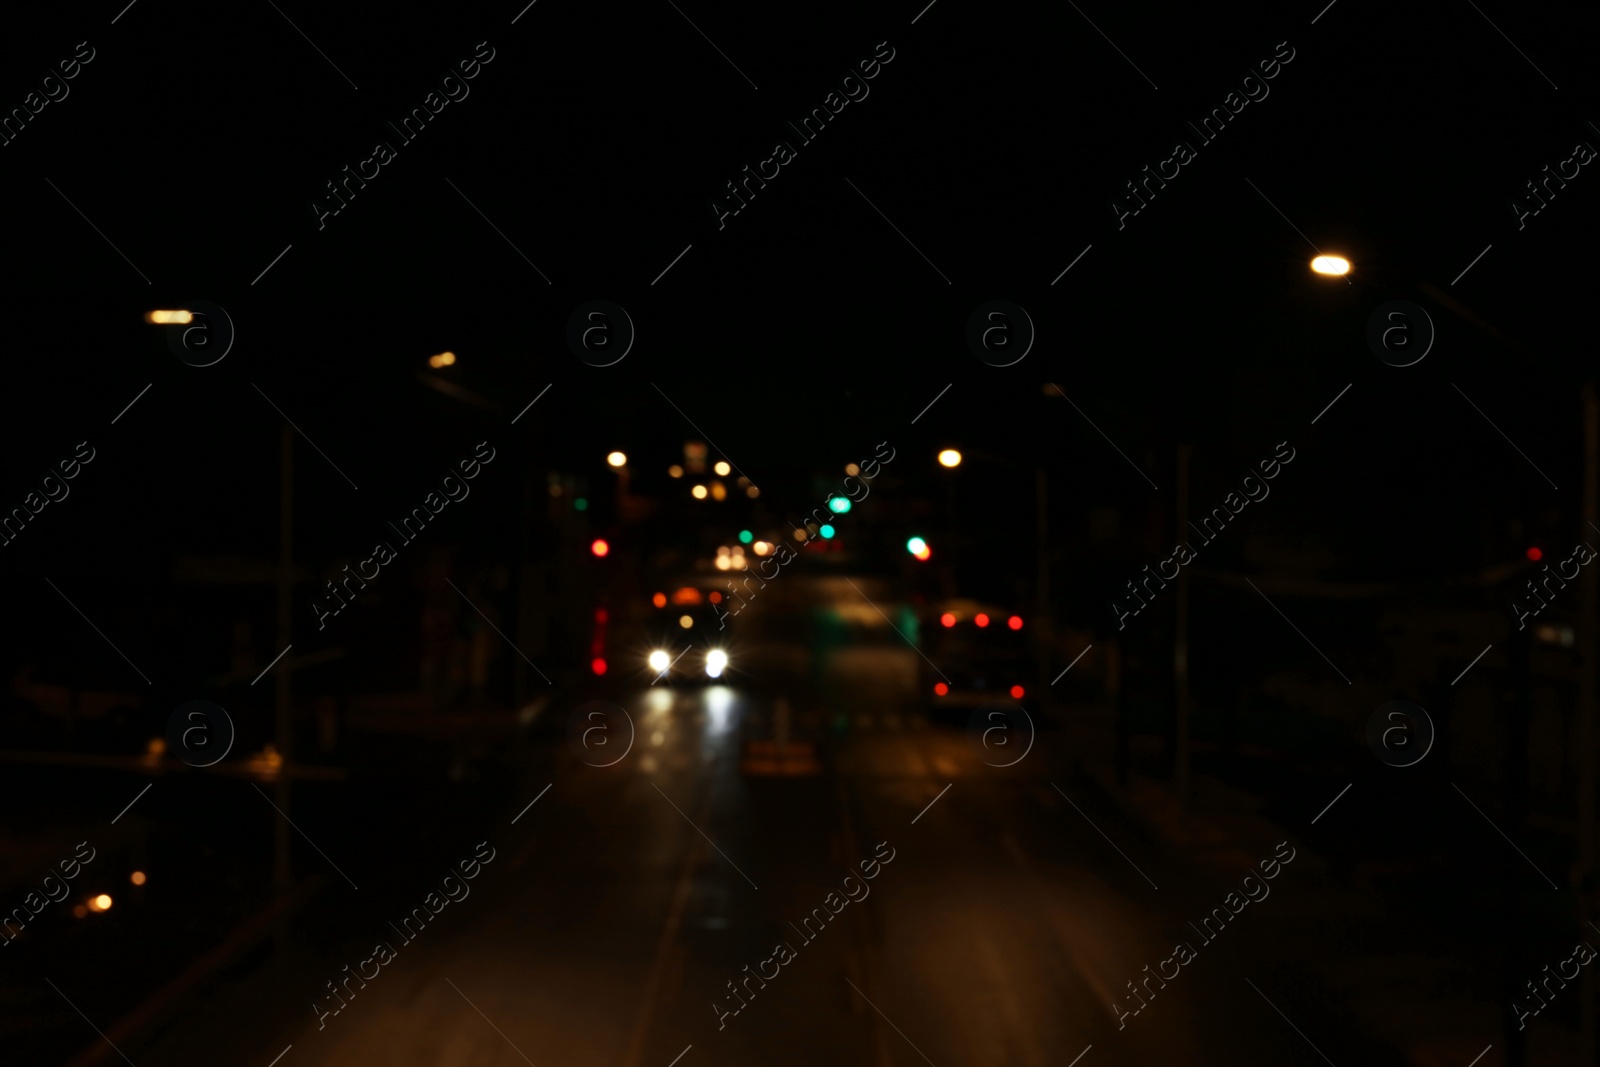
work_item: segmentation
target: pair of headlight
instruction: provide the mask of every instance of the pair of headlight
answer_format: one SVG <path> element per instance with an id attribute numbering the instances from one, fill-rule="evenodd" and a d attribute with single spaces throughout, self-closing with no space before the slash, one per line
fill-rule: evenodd
<path id="1" fill-rule="evenodd" d="M 728 666 L 729 660 L 725 651 L 718 649 L 712 649 L 705 654 L 704 667 L 707 677 L 719 678 Z M 651 652 L 647 659 L 648 666 L 658 674 L 664 673 L 674 664 L 674 659 L 667 651 L 658 649 Z"/>

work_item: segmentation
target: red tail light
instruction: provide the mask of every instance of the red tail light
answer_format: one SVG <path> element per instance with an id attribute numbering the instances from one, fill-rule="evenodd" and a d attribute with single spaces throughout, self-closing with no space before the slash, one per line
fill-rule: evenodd
<path id="1" fill-rule="evenodd" d="M 980 627 L 986 627 L 989 625 L 990 619 L 986 614 L 980 613 L 974 617 L 975 624 Z"/>
<path id="2" fill-rule="evenodd" d="M 1024 696 L 1025 690 L 1021 685 L 1014 685 L 1010 690 L 1010 694 L 1013 699 L 1020 699 Z"/>
<path id="3" fill-rule="evenodd" d="M 936 695 L 941 696 L 946 695 L 950 689 L 945 683 L 941 682 L 935 685 L 934 690 Z"/>
<path id="4" fill-rule="evenodd" d="M 953 627 L 956 623 L 956 617 L 951 613 L 946 613 L 942 614 L 940 620 L 942 625 L 947 628 Z"/>
<path id="5" fill-rule="evenodd" d="M 1014 631 L 1022 629 L 1023 621 L 1019 616 L 1011 616 L 1008 621 L 1009 628 Z"/>
<path id="6" fill-rule="evenodd" d="M 605 674 L 607 669 L 606 661 L 602 658 L 597 657 L 592 660 L 591 667 L 595 675 L 600 676 Z"/>

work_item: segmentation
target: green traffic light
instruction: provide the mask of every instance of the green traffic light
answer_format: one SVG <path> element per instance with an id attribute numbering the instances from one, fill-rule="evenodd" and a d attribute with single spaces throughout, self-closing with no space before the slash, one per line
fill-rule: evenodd
<path id="1" fill-rule="evenodd" d="M 586 511 L 588 504 L 587 498 L 579 497 L 574 499 L 574 509 L 580 512 Z"/>
<path id="2" fill-rule="evenodd" d="M 738 535 L 740 542 L 744 544 L 751 544 L 753 540 L 753 533 L 749 530 L 741 530 Z"/>
<path id="3" fill-rule="evenodd" d="M 851 510 L 852 504 L 848 497 L 836 496 L 829 499 L 828 504 L 831 511 L 836 514 L 843 514 L 847 513 Z"/>
<path id="4" fill-rule="evenodd" d="M 834 537 L 836 532 L 833 526 L 824 524 L 819 529 L 820 536 L 825 539 L 830 539 Z"/>
<path id="5" fill-rule="evenodd" d="M 926 541 L 920 536 L 909 538 L 906 544 L 907 551 L 914 556 L 921 556 L 929 550 Z"/>

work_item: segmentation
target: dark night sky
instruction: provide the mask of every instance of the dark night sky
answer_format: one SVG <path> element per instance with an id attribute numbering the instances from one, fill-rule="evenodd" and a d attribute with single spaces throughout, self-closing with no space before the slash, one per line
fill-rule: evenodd
<path id="1" fill-rule="evenodd" d="M 978 8 L 943 0 L 919 20 L 832 7 L 782 9 L 758 24 L 736 6 L 696 7 L 696 21 L 758 86 L 753 88 L 667 5 L 609 13 L 543 0 L 512 27 L 502 4 L 419 12 L 332 11 L 296 19 L 359 91 L 265 4 L 218 17 L 210 6 L 141 0 L 158 13 L 53 9 L 0 45 L 7 100 L 86 38 L 97 57 L 0 157 L 10 199 L 14 297 L 3 432 L 8 500 L 86 437 L 103 457 L 9 554 L 11 583 L 33 572 L 138 575 L 171 551 L 272 552 L 275 542 L 277 417 L 256 389 L 271 397 L 361 489 L 301 448 L 301 531 L 312 552 L 340 553 L 485 437 L 548 468 L 593 468 L 611 446 L 649 455 L 696 435 L 663 392 L 759 483 L 796 487 L 887 438 L 918 453 L 950 442 L 1090 480 L 1108 502 L 1145 507 L 1149 487 L 1076 411 L 1040 391 L 1053 381 L 1167 491 L 1173 442 L 1197 441 L 1195 496 L 1204 498 L 1287 437 L 1308 455 L 1283 519 L 1313 537 L 1387 527 L 1386 555 L 1427 559 L 1482 512 L 1577 505 L 1577 393 L 1593 344 L 1580 324 L 1594 275 L 1582 241 L 1597 217 L 1587 169 L 1520 234 L 1507 204 L 1517 186 L 1585 137 L 1594 11 L 1488 12 L 1559 90 L 1466 3 L 1397 10 L 1365 0 L 1286 8 L 1084 10 L 1160 88 L 1156 90 L 1076 12 Z M 858 101 L 719 233 L 707 199 L 881 40 L 897 51 Z M 471 88 L 319 232 L 309 205 L 324 181 L 365 156 L 383 128 L 483 39 L 496 51 Z M 1119 233 L 1108 199 L 1282 40 L 1296 56 L 1230 127 Z M 199 297 L 227 306 L 239 330 L 234 351 L 218 366 L 196 370 L 174 360 L 141 311 Z M 1379 364 L 1362 340 L 1370 310 L 1394 297 L 1423 301 L 1440 333 L 1428 360 L 1404 371 Z M 998 295 L 1027 306 L 1039 332 L 1029 359 L 1006 370 L 983 366 L 962 343 L 971 308 Z M 562 342 L 570 309 L 595 296 L 624 303 L 640 331 L 628 359 L 605 370 L 583 366 Z M 471 408 L 417 383 L 423 358 L 447 347 L 463 357 L 448 376 L 501 408 Z M 1352 285 L 1308 275 L 1308 240 L 1357 261 Z M 1423 293 L 1431 283 L 1513 339 L 1503 344 Z M 1465 401 L 1464 393 L 1562 488 L 1551 489 Z M 506 423 L 549 383 L 553 388 L 515 429 Z M 1307 424 L 1347 383 L 1353 386 L 1323 423 Z M 913 428 L 909 420 L 950 382 L 955 387 Z M 108 423 L 148 382 L 153 387 L 115 428 Z M 1493 247 L 1453 289 L 1449 282 L 1490 243 Z"/>

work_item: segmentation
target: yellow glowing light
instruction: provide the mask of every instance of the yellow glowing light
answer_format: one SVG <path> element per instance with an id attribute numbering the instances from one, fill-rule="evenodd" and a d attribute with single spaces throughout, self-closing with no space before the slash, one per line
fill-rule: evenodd
<path id="1" fill-rule="evenodd" d="M 703 485 L 696 485 L 692 487 L 691 492 L 693 497 L 698 500 L 704 500 L 708 495 L 708 489 Z"/>
<path id="2" fill-rule="evenodd" d="M 720 556 L 715 559 L 715 566 L 718 570 L 725 571 L 730 569 L 732 565 L 729 557 Z"/>
<path id="3" fill-rule="evenodd" d="M 675 479 L 682 478 L 684 471 L 682 466 L 674 464 L 668 468 L 669 476 Z"/>
<path id="4" fill-rule="evenodd" d="M 962 456 L 959 451 L 952 449 L 948 449 L 941 451 L 938 455 L 938 460 L 941 465 L 948 468 L 956 468 L 962 461 Z"/>
<path id="5" fill-rule="evenodd" d="M 428 363 L 430 367 L 437 369 L 443 367 L 454 365 L 458 359 L 452 351 L 447 351 L 429 357 Z"/>
<path id="6" fill-rule="evenodd" d="M 91 899 L 88 903 L 89 909 L 96 912 L 103 912 L 109 910 L 114 902 L 108 894 L 100 894 Z"/>
<path id="7" fill-rule="evenodd" d="M 144 872 L 137 870 L 131 873 L 130 878 L 131 883 L 137 886 L 146 884 L 147 878 Z"/>
<path id="8" fill-rule="evenodd" d="M 681 628 L 687 629 L 692 628 L 693 624 L 692 616 L 684 615 L 679 618 L 678 622 Z"/>
<path id="9" fill-rule="evenodd" d="M 773 546 L 767 542 L 763 541 L 757 541 L 751 546 L 757 556 L 765 556 L 771 551 Z"/>
<path id="10" fill-rule="evenodd" d="M 745 491 L 748 498 L 754 499 L 760 497 L 759 489 L 755 486 L 751 484 Z"/>
<path id="11" fill-rule="evenodd" d="M 857 464 L 851 463 L 846 465 L 845 472 L 848 476 L 856 476 L 860 474 L 860 469 Z"/>
<path id="12" fill-rule="evenodd" d="M 725 461 L 718 461 L 714 466 L 715 473 L 720 476 L 728 476 L 731 472 L 731 466 Z"/>
<path id="13" fill-rule="evenodd" d="M 730 549 L 726 546 L 719 546 L 716 554 L 720 557 L 728 557 L 730 554 Z"/>
<path id="14" fill-rule="evenodd" d="M 626 454 L 620 451 L 614 451 L 608 454 L 607 459 L 608 464 L 612 467 L 617 468 L 623 467 L 627 462 L 627 458 Z"/>
<path id="15" fill-rule="evenodd" d="M 155 310 L 146 313 L 145 320 L 152 324 L 189 324 L 192 320 L 192 313 L 186 310 Z"/>
<path id="16" fill-rule="evenodd" d="M 803 542 L 808 539 L 808 535 L 805 529 L 799 528 L 793 531 L 793 536 L 796 541 Z"/>
<path id="17" fill-rule="evenodd" d="M 1320 255 L 1312 260 L 1310 265 L 1313 271 L 1320 274 L 1334 276 L 1340 276 L 1350 273 L 1351 265 L 1349 261 L 1343 257 L 1338 256 Z"/>
<path id="18" fill-rule="evenodd" d="M 721 501 L 726 499 L 727 493 L 726 487 L 724 483 L 720 481 L 714 481 L 711 486 L 711 494 L 714 500 Z"/>

